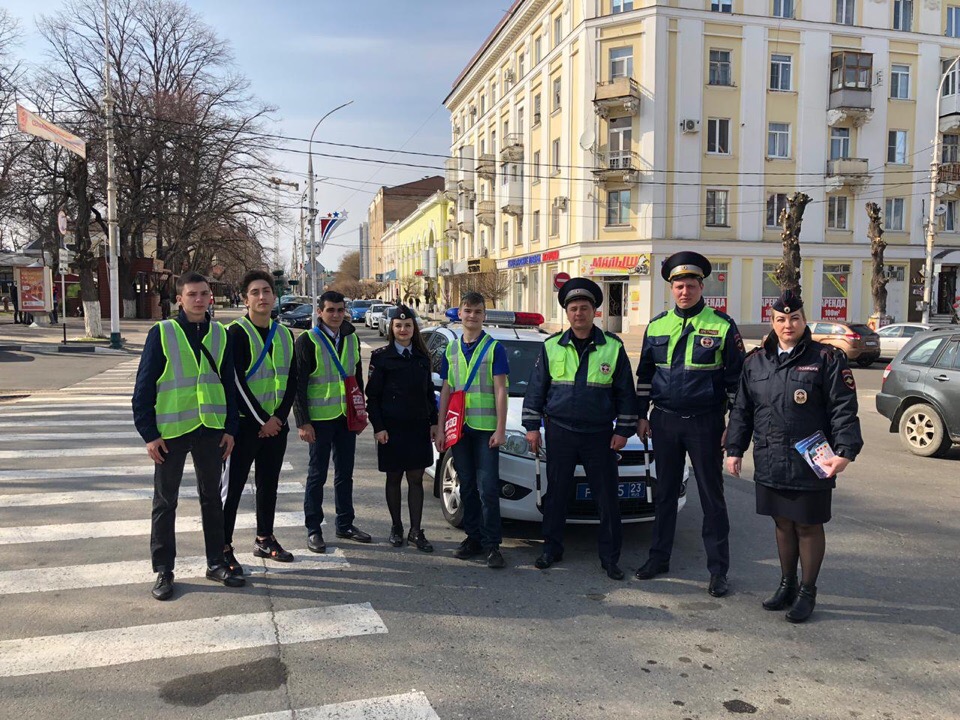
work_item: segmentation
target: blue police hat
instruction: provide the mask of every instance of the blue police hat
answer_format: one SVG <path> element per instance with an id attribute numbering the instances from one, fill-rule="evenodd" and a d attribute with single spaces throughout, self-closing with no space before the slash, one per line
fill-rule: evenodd
<path id="1" fill-rule="evenodd" d="M 790 313 L 800 311 L 803 307 L 803 302 L 801 297 L 793 291 L 788 289 L 784 291 L 774 303 L 772 307 L 775 311 L 782 313 Z"/>
<path id="2" fill-rule="evenodd" d="M 707 258 L 698 253 L 690 251 L 681 251 L 670 256 L 663 263 L 661 269 L 661 277 L 668 282 L 688 277 L 692 277 L 701 280 L 711 274 L 712 268 L 711 264 Z"/>
<path id="3" fill-rule="evenodd" d="M 405 305 L 399 304 L 396 307 L 396 311 L 393 315 L 391 319 L 398 319 L 402 320 L 407 319 L 413 319 L 415 316 L 411 309 Z"/>
<path id="4" fill-rule="evenodd" d="M 601 306 L 603 301 L 603 293 L 599 285 L 590 279 L 582 277 L 577 277 L 571 279 L 564 283 L 558 294 L 558 299 L 561 306 L 565 308 L 569 302 L 574 300 L 585 299 L 591 302 L 595 308 Z"/>

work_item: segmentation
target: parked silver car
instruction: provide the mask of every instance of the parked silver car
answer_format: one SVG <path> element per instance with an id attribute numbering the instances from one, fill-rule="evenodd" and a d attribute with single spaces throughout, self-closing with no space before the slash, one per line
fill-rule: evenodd
<path id="1" fill-rule="evenodd" d="M 929 324 L 909 322 L 905 323 L 898 323 L 885 326 L 876 331 L 880 339 L 880 359 L 893 359 L 914 336 L 922 332 L 929 330 L 935 326 Z"/>

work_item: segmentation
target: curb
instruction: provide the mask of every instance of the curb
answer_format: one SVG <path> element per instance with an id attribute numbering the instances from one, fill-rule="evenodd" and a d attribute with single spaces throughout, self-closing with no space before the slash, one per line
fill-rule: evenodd
<path id="1" fill-rule="evenodd" d="M 70 353 L 91 353 L 121 355 L 129 354 L 128 351 L 98 346 L 72 346 L 56 345 L 50 344 L 14 345 L 0 345 L 0 351 L 45 354 Z"/>

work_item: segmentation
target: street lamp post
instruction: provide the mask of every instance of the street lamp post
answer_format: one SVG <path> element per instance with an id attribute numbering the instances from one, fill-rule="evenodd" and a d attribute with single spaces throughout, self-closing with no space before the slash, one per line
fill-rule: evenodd
<path id="1" fill-rule="evenodd" d="M 311 328 L 316 327 L 318 319 L 317 314 L 317 290 L 315 236 L 315 223 L 317 212 L 315 204 L 315 195 L 314 174 L 312 156 L 312 144 L 315 133 L 321 123 L 333 113 L 353 103 L 351 100 L 329 111 L 321 117 L 314 127 L 311 133 L 308 145 L 308 166 L 307 173 L 309 228 L 309 248 L 312 304 Z"/>
<path id="2" fill-rule="evenodd" d="M 108 0 L 104 0 L 104 38 L 105 48 L 104 81 L 105 88 L 103 102 L 105 121 L 105 133 L 107 176 L 107 204 L 108 250 L 110 296 L 110 347 L 117 349 L 121 349 L 119 298 L 119 282 L 118 269 L 119 251 L 117 217 L 117 198 L 115 160 L 115 144 L 113 118 L 114 101 L 112 95 L 110 73 L 110 53 Z"/>
<path id="3" fill-rule="evenodd" d="M 957 66 L 960 56 L 956 56 L 942 75 L 937 92 L 936 109 L 934 119 L 936 123 L 932 158 L 930 166 L 930 190 L 927 226 L 924 280 L 922 323 L 929 323 L 931 314 L 933 273 L 934 267 L 934 251 L 936 239 L 936 198 L 942 141 L 942 134 L 940 128 L 940 110 L 944 84 L 948 78 Z M 955 79 L 953 89 L 955 94 L 959 89 Z"/>

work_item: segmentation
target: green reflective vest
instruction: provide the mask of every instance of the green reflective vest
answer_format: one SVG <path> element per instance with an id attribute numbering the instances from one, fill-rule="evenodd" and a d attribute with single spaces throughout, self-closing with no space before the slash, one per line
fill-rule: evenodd
<path id="1" fill-rule="evenodd" d="M 224 429 L 227 409 L 224 389 L 218 374 L 222 366 L 227 344 L 227 332 L 221 323 L 212 321 L 202 343 L 216 362 L 217 368 L 212 368 L 206 357 L 200 352 L 200 364 L 181 326 L 175 319 L 158 322 L 162 347 L 166 360 L 164 371 L 157 382 L 156 419 L 158 429 L 165 440 L 182 436 L 202 426 L 215 429 Z"/>
<path id="2" fill-rule="evenodd" d="M 580 362 L 580 357 L 571 339 L 565 346 L 559 343 L 564 334 L 558 333 L 544 342 L 552 385 L 573 385 Z M 604 344 L 595 345 L 593 351 L 587 353 L 588 362 L 586 382 L 586 387 L 607 388 L 612 386 L 614 373 L 622 344 L 608 335 Z"/>
<path id="3" fill-rule="evenodd" d="M 256 326 L 245 315 L 232 323 L 242 328 L 249 338 L 251 359 L 245 373 L 248 388 L 264 411 L 272 415 L 281 402 L 286 390 L 290 368 L 293 358 L 293 348 L 294 342 L 292 334 L 288 328 L 278 324 L 272 342 L 270 351 L 265 357 L 256 372 L 250 375 L 251 370 L 263 351 L 264 341 Z"/>
<path id="4" fill-rule="evenodd" d="M 670 369 L 672 366 L 675 348 L 683 335 L 688 334 L 683 361 L 683 366 L 688 369 L 697 370 L 711 370 L 723 367 L 723 352 L 730 321 L 715 313 L 713 309 L 707 306 L 694 317 L 684 319 L 673 312 L 667 312 L 651 321 L 646 331 L 646 335 L 652 341 L 662 342 L 666 338 L 666 354 L 654 353 L 657 367 Z"/>
<path id="5" fill-rule="evenodd" d="M 346 414 L 346 396 L 344 382 L 326 347 L 335 350 L 334 342 L 319 325 L 317 331 L 311 330 L 308 334 L 315 347 L 316 367 L 309 377 L 307 391 L 309 420 L 314 421 L 332 420 Z M 355 332 L 343 337 L 341 352 L 339 358 L 346 376 L 354 376 L 357 364 L 360 359 L 359 338 Z"/>
<path id="6" fill-rule="evenodd" d="M 465 394 L 465 411 L 464 424 L 478 431 L 497 431 L 497 415 L 493 376 L 493 359 L 498 343 L 488 335 L 484 335 L 483 342 L 474 349 L 468 364 L 462 349 L 462 339 L 448 345 L 446 351 L 448 370 L 447 382 L 455 392 L 463 390 L 470 375 L 484 346 L 488 346 L 472 384 Z"/>

